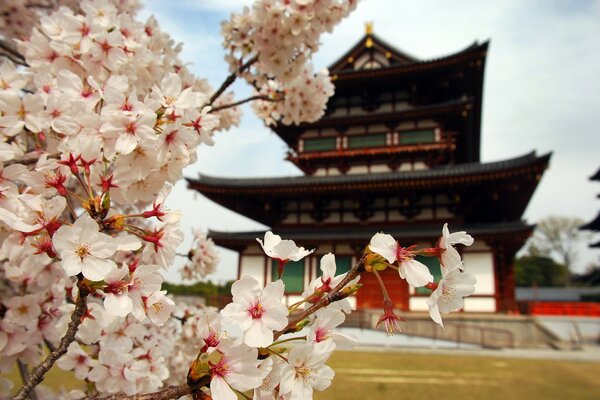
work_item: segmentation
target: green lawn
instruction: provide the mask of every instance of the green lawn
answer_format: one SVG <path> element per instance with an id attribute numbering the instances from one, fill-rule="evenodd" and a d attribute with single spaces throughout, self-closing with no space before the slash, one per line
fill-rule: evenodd
<path id="1" fill-rule="evenodd" d="M 444 355 L 406 353 L 393 351 L 389 352 L 336 352 L 328 364 L 337 372 L 332 387 L 326 391 L 315 395 L 315 399 L 321 400 L 346 399 L 370 399 L 421 400 L 431 399 L 456 400 L 482 399 L 489 400 L 542 400 L 580 400 L 600 398 L 600 363 L 497 358 L 481 356 Z"/>
<path id="2" fill-rule="evenodd" d="M 347 399 L 416 400 L 467 400 L 474 399 L 497 400 L 580 400 L 600 398 L 600 363 L 499 358 L 484 356 L 461 356 L 459 352 L 455 355 L 437 354 L 433 351 L 429 354 L 396 351 L 384 352 L 336 352 L 328 364 L 337 372 L 331 389 L 321 393 L 316 391 L 315 400 Z M 65 383 L 69 388 L 78 387 L 78 383 L 67 373 L 56 368 L 46 379 L 46 383 L 55 388 Z M 14 379 L 18 379 L 16 368 L 9 376 Z"/>

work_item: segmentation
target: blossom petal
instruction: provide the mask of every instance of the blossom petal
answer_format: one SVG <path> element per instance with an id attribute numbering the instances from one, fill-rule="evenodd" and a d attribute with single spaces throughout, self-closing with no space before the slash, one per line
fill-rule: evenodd
<path id="1" fill-rule="evenodd" d="M 373 252 L 378 254 L 385 258 L 389 263 L 393 263 L 396 261 L 397 249 L 398 245 L 396 240 L 390 235 L 381 233 L 376 233 L 372 238 L 369 245 L 369 249 Z"/>
<path id="2" fill-rule="evenodd" d="M 399 269 L 399 273 L 402 279 L 406 279 L 409 284 L 414 287 L 421 287 L 426 285 L 430 282 L 433 282 L 434 279 L 428 268 L 423 264 L 418 261 L 413 259 L 406 261 L 402 262 Z"/>

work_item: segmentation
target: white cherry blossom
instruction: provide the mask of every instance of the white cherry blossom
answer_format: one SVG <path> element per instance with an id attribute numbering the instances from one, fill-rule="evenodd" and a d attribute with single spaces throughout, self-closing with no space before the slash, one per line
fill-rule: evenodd
<path id="1" fill-rule="evenodd" d="M 377 233 L 372 238 L 369 245 L 369 249 L 373 252 L 378 254 L 385 258 L 391 264 L 398 263 L 399 274 L 402 279 L 406 279 L 409 284 L 414 287 L 422 287 L 433 281 L 433 276 L 425 265 L 414 259 L 414 253 L 409 249 L 403 247 L 390 235 L 381 233 Z"/>
<path id="2" fill-rule="evenodd" d="M 432 320 L 443 327 L 441 314 L 446 314 L 452 311 L 457 311 L 464 307 L 464 297 L 474 293 L 477 280 L 470 272 L 462 272 L 457 268 L 449 271 L 439 282 L 436 289 L 432 293 L 427 302 Z"/>
<path id="3" fill-rule="evenodd" d="M 99 231 L 98 225 L 86 212 L 74 222 L 72 226 L 62 226 L 57 230 L 52 239 L 55 250 L 61 256 L 61 264 L 68 276 L 72 276 L 81 273 L 88 279 L 92 281 L 99 281 L 104 279 L 109 273 L 117 268 L 115 262 L 111 259 L 117 248 L 117 244 L 113 238 Z"/>
<path id="4" fill-rule="evenodd" d="M 472 245 L 474 241 L 473 237 L 468 234 L 464 231 L 450 233 L 448 229 L 448 224 L 445 223 L 442 230 L 442 235 L 439 240 L 438 245 L 441 251 L 440 259 L 440 263 L 442 267 L 446 272 L 450 272 L 453 268 L 458 268 L 462 269 L 462 261 L 458 252 L 453 246 L 457 244 L 468 246 Z"/>
<path id="5" fill-rule="evenodd" d="M 269 283 L 262 290 L 257 280 L 249 276 L 244 276 L 232 285 L 231 292 L 233 296 L 233 302 L 229 304 L 221 311 L 222 315 L 232 323 L 240 327 L 243 331 L 243 341 L 246 345 L 256 347 L 267 347 L 273 342 L 273 331 L 283 329 L 287 324 L 288 309 L 282 302 L 284 291 L 284 283 L 280 280 Z"/>

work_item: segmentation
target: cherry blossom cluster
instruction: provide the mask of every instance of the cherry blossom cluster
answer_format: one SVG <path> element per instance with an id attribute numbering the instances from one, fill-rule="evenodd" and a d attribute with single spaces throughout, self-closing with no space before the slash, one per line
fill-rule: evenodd
<path id="1" fill-rule="evenodd" d="M 214 243 L 211 238 L 208 238 L 207 235 L 200 230 L 194 229 L 193 231 L 194 237 L 192 245 L 187 255 L 189 260 L 180 270 L 181 278 L 187 280 L 196 281 L 216 271 L 219 260 L 218 252 Z"/>
<path id="2" fill-rule="evenodd" d="M 171 338 L 164 329 L 159 329 L 154 323 L 142 322 L 130 316 L 126 318 L 116 316 L 105 310 L 97 303 L 91 303 L 77 334 L 77 341 L 71 343 L 66 354 L 56 362 L 60 369 L 73 371 L 76 378 L 83 381 L 93 382 L 95 389 L 102 393 L 116 393 L 120 392 L 130 394 L 152 392 L 163 386 L 163 382 L 169 377 L 168 361 L 174 344 Z"/>
<path id="3" fill-rule="evenodd" d="M 321 266 L 323 275 L 312 282 L 306 294 L 307 299 L 288 308 L 283 302 L 285 286 L 281 279 L 268 283 L 263 288 L 257 280 L 249 276 L 244 276 L 232 285 L 233 301 L 218 313 L 212 309 L 188 309 L 183 318 L 181 350 L 177 352 L 177 361 L 192 361 L 187 380 L 195 382 L 205 379 L 210 387 L 211 397 L 215 399 L 236 399 L 236 392 L 253 391 L 254 399 L 311 399 L 314 390 L 322 391 L 329 387 L 334 376 L 333 370 L 325 364 L 336 348 L 350 348 L 356 339 L 333 330 L 345 321 L 345 315 L 352 310 L 346 298 L 358 289 L 358 278 L 350 280 L 337 289 L 340 295 L 335 302 L 323 304 L 316 310 L 297 317 L 294 312 L 302 309 L 302 304 L 315 304 L 344 279 L 346 274 L 335 275 L 335 258 L 332 253 L 323 257 Z M 291 260 L 299 260 L 313 252 L 297 247 L 292 240 L 284 240 L 268 231 L 263 241 L 259 240 L 268 256 L 284 263 Z M 241 332 L 241 341 L 234 341 L 226 329 L 226 325 Z M 190 359 L 190 349 L 195 345 L 197 350 L 195 359 Z"/>
<path id="4" fill-rule="evenodd" d="M 19 39 L 28 36 L 34 26 L 38 26 L 39 22 L 41 16 L 46 16 L 55 11 L 60 7 L 67 7 L 77 12 L 81 12 L 86 5 L 80 6 L 80 1 L 74 0 L 40 0 L 36 1 L 20 0 L 5 0 L 0 3 L 0 41 L 12 50 L 11 39 Z M 113 0 L 112 3 L 122 12 L 128 12 L 132 14 L 139 9 L 140 5 L 139 1 L 135 0 Z"/>
<path id="5" fill-rule="evenodd" d="M 271 80 L 257 91 L 263 99 L 258 100 L 252 104 L 255 113 L 269 125 L 274 125 L 279 122 L 288 125 L 317 121 L 324 113 L 325 105 L 328 99 L 333 95 L 334 87 L 326 70 L 314 74 L 311 64 L 306 64 L 299 75 L 293 80 L 284 86 L 275 80 Z"/>
<path id="6" fill-rule="evenodd" d="M 449 232 L 447 224 L 444 224 L 441 236 L 435 248 L 418 249 L 414 246 L 404 247 L 390 235 L 382 233 L 375 234 L 371 240 L 368 249 L 371 253 L 368 267 L 374 274 L 389 267 L 397 269 L 401 279 L 405 279 L 413 288 L 424 287 L 433 290 L 427 302 L 430 315 L 433 321 L 443 326 L 441 315 L 462 309 L 464 305 L 464 297 L 474 293 L 475 289 L 476 279 L 471 273 L 464 271 L 463 264 L 459 253 L 453 245 L 459 244 L 469 246 L 474 242 L 473 238 L 464 231 L 452 233 Z M 384 323 L 388 333 L 400 332 L 399 322 L 403 319 L 394 313 L 393 306 L 382 281 L 380 282 L 383 295 L 384 315 L 380 318 L 379 323 Z M 417 255 L 438 257 L 442 278 L 437 284 L 427 266 L 415 259 Z"/>
<path id="7" fill-rule="evenodd" d="M 226 58 L 232 71 L 236 71 L 243 65 L 249 65 L 240 74 L 256 88 L 255 97 L 261 100 L 254 105 L 255 112 L 271 126 L 277 123 L 290 124 L 315 121 L 322 116 L 328 99 L 334 92 L 327 70 L 314 73 L 312 64 L 307 60 L 319 49 L 319 38 L 322 33 L 329 31 L 356 7 L 357 0 L 297 0 L 293 1 L 273 0 L 261 0 L 256 2 L 252 8 L 245 8 L 242 14 L 232 14 L 231 19 L 222 25 L 223 45 L 228 52 Z"/>
<path id="8" fill-rule="evenodd" d="M 295 0 L 291 1 L 277 0 L 260 0 L 255 2 L 252 8 L 245 8 L 242 14 L 232 14 L 231 19 L 222 25 L 223 45 L 229 53 L 227 59 L 234 70 L 240 60 L 258 53 L 258 63 L 256 67 L 261 75 L 267 75 L 283 83 L 287 83 L 295 79 L 301 72 L 306 62 L 319 47 L 319 38 L 322 33 L 330 31 L 357 6 L 357 0 Z"/>

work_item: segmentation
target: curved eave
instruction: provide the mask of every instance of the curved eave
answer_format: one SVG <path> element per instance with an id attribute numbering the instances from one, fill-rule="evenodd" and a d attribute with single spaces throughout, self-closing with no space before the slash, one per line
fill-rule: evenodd
<path id="1" fill-rule="evenodd" d="M 600 231 L 600 213 L 598 213 L 598 215 L 591 221 L 579 227 L 579 229 L 583 230 Z"/>
<path id="2" fill-rule="evenodd" d="M 197 179 L 187 178 L 189 188 L 196 190 L 219 203 L 219 199 L 262 196 L 277 197 L 289 197 L 312 194 L 345 193 L 366 190 L 372 191 L 407 190 L 428 188 L 453 187 L 459 185 L 476 185 L 486 182 L 514 178 L 519 176 L 535 174 L 538 178 L 547 167 L 551 153 L 539 157 L 533 152 L 521 157 L 490 163 L 475 163 L 450 165 L 426 170 L 395 172 L 375 174 L 364 174 L 329 176 L 303 176 L 279 178 L 259 178 L 237 179 L 201 176 Z"/>
<path id="3" fill-rule="evenodd" d="M 282 229 L 275 232 L 286 239 L 291 239 L 305 246 L 322 242 L 335 243 L 355 243 L 363 245 L 367 243 L 376 231 L 371 227 L 354 227 L 350 229 L 329 228 L 321 227 L 317 229 Z M 483 224 L 466 224 L 460 225 L 456 224 L 449 227 L 451 231 L 465 231 L 472 235 L 476 240 L 501 240 L 517 242 L 517 248 L 531 233 L 535 226 L 518 221 Z M 385 227 L 385 233 L 392 235 L 395 239 L 405 242 L 413 242 L 425 240 L 436 240 L 441 234 L 441 226 L 437 225 L 417 226 L 405 226 Z M 217 245 L 238 251 L 251 243 L 255 243 L 256 238 L 263 238 L 266 231 L 234 232 L 226 232 L 209 230 L 208 236 L 212 238 Z"/>
<path id="4" fill-rule="evenodd" d="M 489 42 L 487 41 L 480 44 L 475 44 L 469 47 L 464 50 L 445 57 L 402 65 L 395 65 L 388 67 L 364 70 L 346 70 L 338 71 L 333 75 L 334 81 L 337 86 L 346 82 L 354 84 L 357 81 L 367 80 L 372 81 L 381 78 L 389 79 L 390 77 L 399 78 L 408 75 L 458 66 L 462 64 L 468 64 L 473 61 L 480 60 L 485 61 Z"/>

